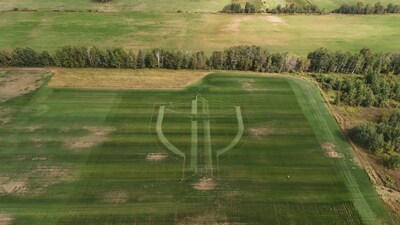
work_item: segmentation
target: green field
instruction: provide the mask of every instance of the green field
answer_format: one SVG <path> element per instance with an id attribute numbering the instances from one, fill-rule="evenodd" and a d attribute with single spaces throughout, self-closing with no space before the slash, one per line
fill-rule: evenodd
<path id="1" fill-rule="evenodd" d="M 46 10 L 88 10 L 119 11 L 126 11 L 169 12 L 175 12 L 178 10 L 193 12 L 215 12 L 219 11 L 227 4 L 231 2 L 238 2 L 244 4 L 247 2 L 253 2 L 258 8 L 262 9 L 262 2 L 265 2 L 265 6 L 271 8 L 276 6 L 279 4 L 284 5 L 288 3 L 294 2 L 298 4 L 305 5 L 311 3 L 318 5 L 321 9 L 332 10 L 337 8 L 344 3 L 356 3 L 360 1 L 356 0 L 304 0 L 273 0 L 269 1 L 261 0 L 186 0 L 183 4 L 181 0 L 160 0 L 156 1 L 142 0 L 113 0 L 112 2 L 103 4 L 96 3 L 92 0 L 42 0 L 38 1 L 32 0 L 2 0 L 0 3 L 0 9 L 5 10 L 10 10 L 14 8 L 24 9 L 25 8 L 45 11 Z M 381 0 L 380 2 L 385 5 L 396 2 L 392 0 Z M 374 4 L 378 1 L 372 0 L 363 0 L 364 3 Z"/>
<path id="2" fill-rule="evenodd" d="M 97 224 L 220 224 L 225 222 L 231 224 L 372 224 L 391 224 L 390 215 L 374 190 L 365 172 L 353 162 L 351 149 L 325 104 L 317 88 L 304 81 L 284 76 L 268 76 L 232 74 L 210 74 L 202 80 L 184 90 L 109 90 L 55 89 L 44 86 L 33 93 L 11 100 L 0 105 L 2 111 L 15 112 L 12 121 L 0 127 L 0 185 L 0 214 L 13 218 L 13 225 L 31 224 Z M 339 154 L 343 154 L 344 158 L 330 158 L 323 152 L 328 144 Z M 196 190 L 200 181 L 206 181 L 209 190 Z M 158 161 L 152 160 L 151 156 L 162 156 Z"/>
<path id="3" fill-rule="evenodd" d="M 376 16 L 372 15 L 366 16 L 326 15 L 327 16 L 303 15 L 288 16 L 254 15 L 247 16 L 243 15 L 203 14 L 191 13 L 184 14 L 172 13 L 77 13 L 21 12 L 2 12 L 0 16 L 0 48 L 25 47 L 31 47 L 36 49 L 53 51 L 57 47 L 68 45 L 89 46 L 96 45 L 103 48 L 110 47 L 120 47 L 138 49 L 160 48 L 203 51 L 220 50 L 227 47 L 246 44 L 263 46 L 274 51 L 290 52 L 304 55 L 320 47 L 324 47 L 334 50 L 357 52 L 365 46 L 375 51 L 386 51 L 399 52 L 398 38 L 400 34 L 400 15 Z"/>

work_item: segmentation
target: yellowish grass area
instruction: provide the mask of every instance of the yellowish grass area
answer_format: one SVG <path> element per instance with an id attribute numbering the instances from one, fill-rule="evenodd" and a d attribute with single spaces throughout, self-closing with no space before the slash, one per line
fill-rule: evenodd
<path id="1" fill-rule="evenodd" d="M 119 69 L 76 69 L 52 68 L 53 76 L 49 84 L 50 87 L 59 88 L 105 88 L 128 89 L 182 89 L 202 78 L 210 72 L 204 71 L 195 71 L 181 70 L 177 71 L 173 70 L 160 70 L 152 69 L 154 70 L 147 69 L 141 70 Z"/>

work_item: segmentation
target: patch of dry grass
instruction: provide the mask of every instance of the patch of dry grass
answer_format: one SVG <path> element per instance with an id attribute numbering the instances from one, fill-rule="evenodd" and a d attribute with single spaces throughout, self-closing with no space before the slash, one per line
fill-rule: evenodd
<path id="1" fill-rule="evenodd" d="M 9 69 L 0 69 L 0 101 L 4 101 L 33 91 L 39 87 L 42 83 L 42 78 L 46 75 L 47 71 L 41 69 L 17 68 L 13 68 Z"/>
<path id="2" fill-rule="evenodd" d="M 73 69 L 57 68 L 52 70 L 54 75 L 49 85 L 50 87 L 59 88 L 100 88 L 123 89 L 182 89 L 204 77 L 209 72 L 199 71 L 191 71 L 181 70 L 177 71 L 173 70 L 151 70 L 147 69 L 143 70 L 117 69 Z"/>

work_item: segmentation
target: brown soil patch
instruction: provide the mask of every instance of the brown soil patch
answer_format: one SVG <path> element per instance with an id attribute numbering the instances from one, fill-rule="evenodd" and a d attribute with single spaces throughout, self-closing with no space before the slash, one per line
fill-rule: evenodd
<path id="1" fill-rule="evenodd" d="M 15 112 L 16 111 L 10 108 L 0 108 L 0 126 L 3 125 L 4 125 L 10 122 L 11 121 L 13 116 Z M 0 88 L 1 90 L 1 86 Z"/>
<path id="2" fill-rule="evenodd" d="M 92 147 L 97 146 L 104 142 L 106 138 L 109 133 L 115 130 L 114 128 L 108 127 L 83 127 L 89 131 L 89 134 L 81 137 L 75 138 L 65 143 L 68 148 L 75 149 L 89 148 Z"/>
<path id="3" fill-rule="evenodd" d="M 11 177 L 16 177 L 18 178 L 5 177 L 0 177 L 0 193 L 9 194 L 22 195 L 32 193 L 34 194 L 41 193 L 49 186 L 60 183 L 72 181 L 74 178 L 71 170 L 60 167 L 43 165 L 39 165 L 28 173 L 15 174 Z"/>
<path id="4" fill-rule="evenodd" d="M 24 179 L 5 179 L 8 181 L 4 181 L 1 185 L 0 183 L 0 193 L 11 194 L 15 194 L 13 193 L 20 194 L 26 193 L 28 192 L 27 181 Z"/>
<path id="5" fill-rule="evenodd" d="M 33 91 L 39 87 L 40 87 L 42 83 L 42 79 L 46 74 L 41 70 L 31 69 L 33 70 L 18 70 L 14 69 L 7 71 L 1 71 L 2 73 L 0 77 L 0 101 L 7 100 Z"/>
<path id="6" fill-rule="evenodd" d="M 397 213 L 399 214 L 400 212 L 400 192 L 397 191 L 383 186 L 376 186 L 376 189 L 378 193 L 384 201 L 387 204 Z"/>
<path id="7" fill-rule="evenodd" d="M 342 158 L 345 156 L 341 153 L 338 153 L 335 148 L 336 148 L 335 144 L 334 144 L 330 142 L 324 142 L 326 143 L 322 144 L 322 147 L 325 152 L 326 156 L 330 158 Z"/>
<path id="8" fill-rule="evenodd" d="M 0 225 L 10 225 L 12 222 L 13 218 L 10 214 L 6 213 L 4 213 L 0 212 Z"/>
<path id="9" fill-rule="evenodd" d="M 211 178 L 206 177 L 202 177 L 198 182 L 193 185 L 194 189 L 203 191 L 207 191 L 215 189 L 217 186 L 217 184 L 215 180 Z"/>
<path id="10" fill-rule="evenodd" d="M 263 137 L 267 136 L 273 133 L 273 130 L 269 128 L 263 127 L 259 127 L 261 128 L 249 128 L 248 131 L 251 136 L 259 139 Z"/>
<path id="11" fill-rule="evenodd" d="M 146 160 L 151 161 L 161 161 L 167 158 L 168 156 L 167 154 L 161 153 L 149 153 L 148 155 L 147 153 Z"/>
<path id="12" fill-rule="evenodd" d="M 51 70 L 54 74 L 49 84 L 50 87 L 61 88 L 67 87 L 72 88 L 89 88 L 134 89 L 182 89 L 188 86 L 206 76 L 209 72 L 200 71 L 172 70 L 161 70 L 163 69 L 155 70 L 147 69 L 141 70 L 119 69 L 74 69 L 59 68 Z"/>
<path id="13" fill-rule="evenodd" d="M 112 191 L 114 192 L 110 192 L 105 195 L 104 200 L 106 203 L 115 204 L 123 204 L 127 202 L 129 198 L 129 196 L 126 192 L 118 191 Z"/>

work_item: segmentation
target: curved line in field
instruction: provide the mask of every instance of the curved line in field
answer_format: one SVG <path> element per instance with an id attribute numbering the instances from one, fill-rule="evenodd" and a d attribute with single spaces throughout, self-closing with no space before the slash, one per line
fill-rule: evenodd
<path id="1" fill-rule="evenodd" d="M 225 147 L 221 149 L 217 150 L 217 157 L 218 157 L 223 154 L 230 150 L 236 145 L 237 145 L 241 138 L 244 132 L 243 118 L 242 117 L 240 105 L 235 107 L 236 111 L 237 118 L 238 124 L 238 131 L 235 137 L 230 144 Z"/>
<path id="2" fill-rule="evenodd" d="M 159 139 L 169 150 L 178 155 L 184 158 L 185 158 L 185 153 L 184 153 L 178 149 L 171 143 L 169 142 L 163 133 L 162 128 L 163 118 L 164 116 L 165 106 L 160 106 L 157 122 L 156 127 L 157 134 L 159 138 Z"/>

